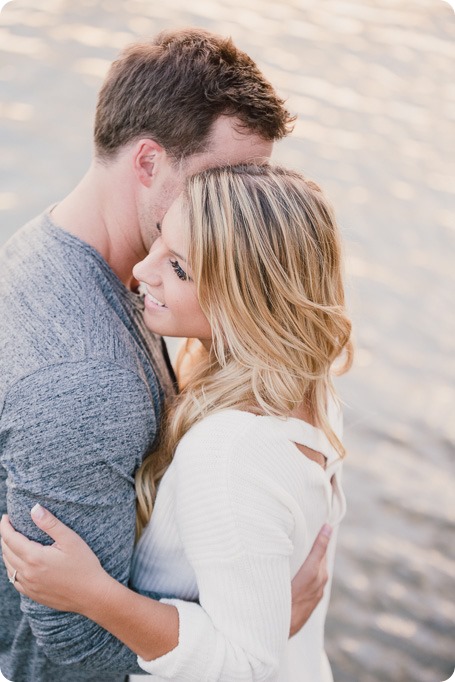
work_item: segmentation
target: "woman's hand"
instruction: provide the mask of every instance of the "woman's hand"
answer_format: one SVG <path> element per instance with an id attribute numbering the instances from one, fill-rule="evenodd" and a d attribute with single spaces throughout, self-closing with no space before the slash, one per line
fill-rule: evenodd
<path id="1" fill-rule="evenodd" d="M 102 567 L 96 556 L 83 540 L 48 511 L 37 505 L 32 510 L 32 518 L 36 525 L 55 541 L 50 547 L 29 540 L 23 535 L 15 531 L 6 515 L 2 517 L 0 527 L 4 563 L 10 578 L 15 575 L 14 586 L 21 594 L 54 609 L 75 612 L 90 618 L 123 642 L 131 649 L 146 660 L 151 660 L 162 656 L 176 647 L 179 641 L 179 618 L 177 608 L 135 593 L 111 577 Z"/>
<path id="2" fill-rule="evenodd" d="M 112 579 L 104 570 L 95 554 L 81 538 L 40 505 L 35 505 L 31 513 L 32 518 L 36 525 L 55 541 L 52 546 L 44 546 L 28 539 L 23 535 L 15 531 L 6 515 L 2 517 L 0 527 L 3 558 L 9 577 L 15 576 L 13 584 L 17 591 L 44 605 L 58 610 L 75 612 L 86 615 L 94 598 L 99 602 L 108 591 Z"/>

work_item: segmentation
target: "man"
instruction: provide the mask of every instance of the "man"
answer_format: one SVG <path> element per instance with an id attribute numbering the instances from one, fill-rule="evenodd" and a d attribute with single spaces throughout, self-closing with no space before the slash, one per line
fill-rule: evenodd
<path id="1" fill-rule="evenodd" d="M 216 165 L 268 159 L 274 142 L 287 134 L 292 120 L 281 101 L 252 61 L 229 41 L 197 29 L 160 34 L 152 43 L 132 45 L 113 63 L 100 92 L 95 119 L 95 152 L 93 162 L 81 182 L 64 200 L 24 227 L 5 245 L 0 256 L 1 283 L 0 298 L 1 335 L 0 408 L 0 512 L 8 511 L 14 527 L 40 542 L 47 540 L 30 521 L 30 510 L 38 501 L 84 537 L 114 578 L 127 583 L 134 542 L 135 511 L 134 472 L 146 453 L 154 447 L 165 396 L 173 393 L 173 376 L 162 341 L 143 326 L 141 301 L 131 272 L 134 264 L 145 256 L 157 234 L 157 225 L 181 189 L 186 175 Z M 139 672 L 134 654 L 96 625 L 75 614 L 58 613 L 18 596 L 1 570 L 0 669 L 13 682 L 96 681 L 120 682 L 128 672 Z M 325 580 L 322 557 L 327 539 L 322 536 L 309 564 L 299 577 L 304 587 L 294 584 L 293 630 L 300 627 L 316 604 Z"/>

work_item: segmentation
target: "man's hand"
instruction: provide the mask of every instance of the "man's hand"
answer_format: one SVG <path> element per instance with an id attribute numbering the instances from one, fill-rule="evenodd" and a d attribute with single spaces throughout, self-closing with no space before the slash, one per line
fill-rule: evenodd
<path id="1" fill-rule="evenodd" d="M 332 530 L 330 526 L 326 524 L 321 529 L 307 558 L 292 581 L 292 606 L 290 632 L 290 636 L 296 634 L 307 621 L 323 596 L 323 591 L 328 579 L 326 563 L 326 553 Z"/>

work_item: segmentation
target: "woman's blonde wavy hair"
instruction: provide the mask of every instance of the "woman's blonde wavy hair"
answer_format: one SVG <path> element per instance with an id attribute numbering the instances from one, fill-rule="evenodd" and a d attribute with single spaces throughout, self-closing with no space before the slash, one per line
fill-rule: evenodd
<path id="1" fill-rule="evenodd" d="M 189 259 L 200 305 L 211 325 L 213 338 L 210 351 L 201 350 L 186 385 L 169 408 L 163 422 L 159 449 L 145 459 L 136 476 L 138 536 L 149 520 L 156 494 L 156 487 L 169 465 L 179 441 L 194 424 L 215 411 L 233 408 L 271 415 L 286 416 L 302 403 L 342 457 L 345 451 L 330 426 L 326 411 L 328 392 L 334 393 L 330 375 L 335 361 L 340 360 L 338 372 L 346 371 L 352 362 L 351 325 L 345 310 L 340 236 L 332 209 L 318 185 L 296 172 L 268 165 L 242 165 L 208 170 L 189 178 L 183 197 L 190 231 Z"/>

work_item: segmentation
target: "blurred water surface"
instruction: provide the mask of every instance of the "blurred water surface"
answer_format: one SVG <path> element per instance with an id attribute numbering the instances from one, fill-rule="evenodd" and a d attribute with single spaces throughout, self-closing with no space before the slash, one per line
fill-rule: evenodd
<path id="1" fill-rule="evenodd" d="M 126 43 L 168 27 L 199 25 L 230 36 L 257 61 L 299 118 L 293 135 L 277 146 L 274 160 L 304 171 L 323 185 L 336 205 L 346 244 L 349 301 L 356 332 L 357 354 L 353 371 L 337 383 L 346 405 L 346 442 L 349 452 L 344 475 L 350 509 L 341 530 L 333 596 L 327 627 L 327 644 L 336 682 L 442 682 L 454 671 L 454 590 L 455 558 L 453 478 L 455 423 L 454 209 L 455 205 L 455 17 L 448 4 L 434 0 L 290 0 L 275 2 L 264 0 L 165 0 L 77 0 L 12 0 L 0 14 L 0 242 L 4 242 L 21 224 L 66 194 L 85 171 L 91 156 L 91 132 L 96 93 L 109 63 Z"/>

